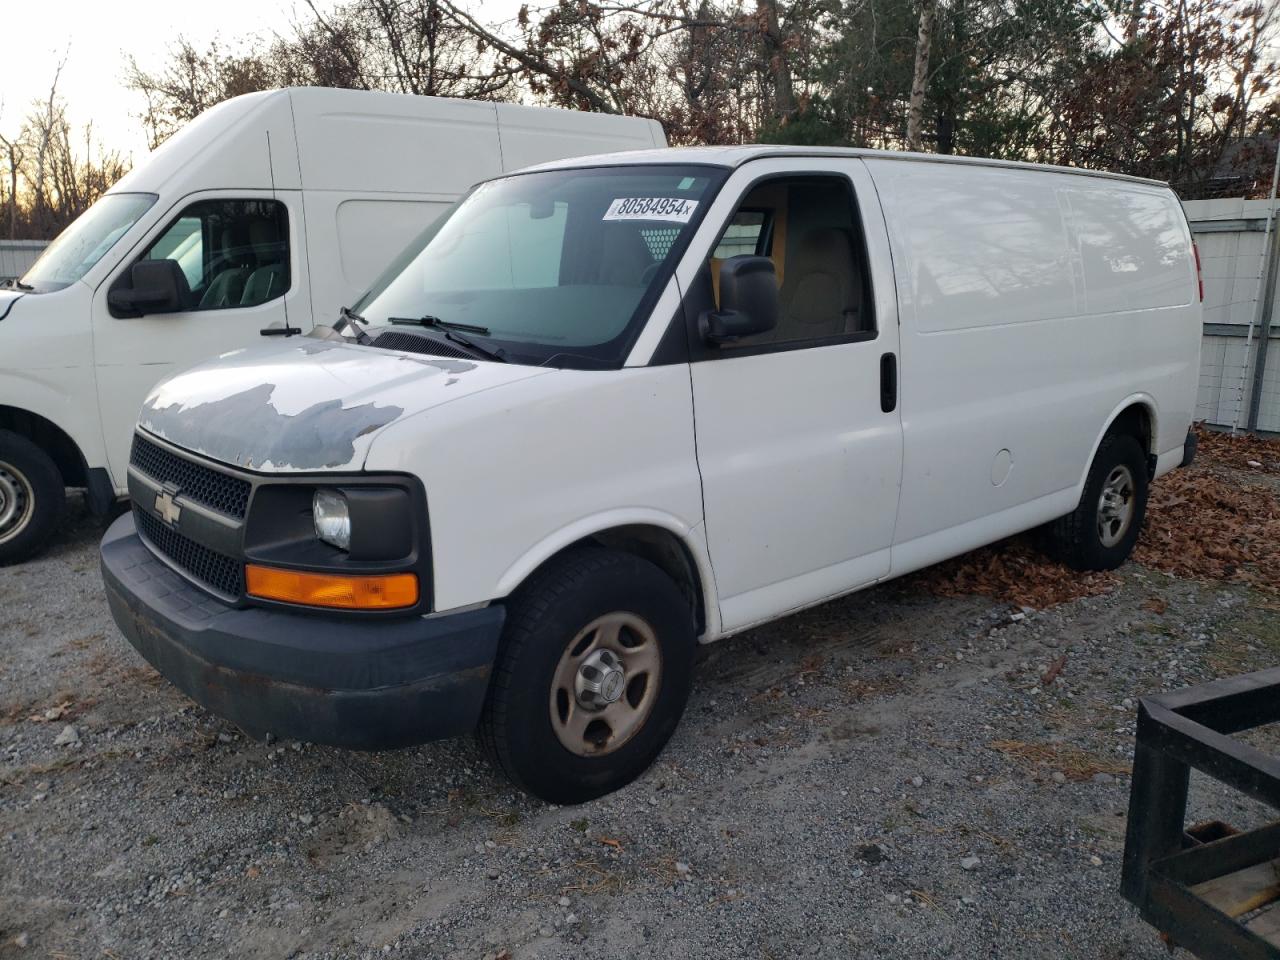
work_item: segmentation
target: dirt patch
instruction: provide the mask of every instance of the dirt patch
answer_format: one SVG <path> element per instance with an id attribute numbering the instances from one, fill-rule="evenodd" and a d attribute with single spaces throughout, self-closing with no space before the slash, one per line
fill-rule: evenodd
<path id="1" fill-rule="evenodd" d="M 1070 744 L 1056 743 L 1030 743 L 1014 740 L 1000 740 L 990 743 L 991 747 L 999 752 L 1047 770 L 1061 772 L 1067 781 L 1082 782 L 1090 780 L 1100 773 L 1115 776 L 1127 776 L 1130 772 L 1129 765 L 1099 757 Z"/>

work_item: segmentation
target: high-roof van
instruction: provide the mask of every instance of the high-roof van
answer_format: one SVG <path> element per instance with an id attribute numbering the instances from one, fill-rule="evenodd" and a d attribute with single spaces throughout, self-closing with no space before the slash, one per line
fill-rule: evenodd
<path id="1" fill-rule="evenodd" d="M 37 552 L 56 527 L 67 487 L 87 487 L 89 507 L 101 515 L 127 490 L 127 466 L 133 425 L 145 393 L 162 377 L 208 357 L 257 341 L 261 328 L 302 328 L 335 320 L 400 250 L 478 180 L 538 162 L 579 155 L 666 145 L 657 121 L 515 105 L 306 87 L 244 95 L 208 110 L 160 147 L 63 232 L 21 279 L 0 290 L 0 564 Z"/>
<path id="2" fill-rule="evenodd" d="M 143 403 L 128 474 L 134 508 L 106 532 L 100 557 L 115 623 L 140 653 L 186 694 L 247 730 L 355 748 L 393 747 L 478 730 L 483 746 L 517 785 L 554 803 L 588 800 L 639 776 L 672 735 L 689 695 L 695 646 L 1033 528 L 1075 569 L 1111 569 L 1126 561 L 1142 528 L 1149 483 L 1189 460 L 1202 324 L 1198 272 L 1190 232 L 1176 196 L 1162 183 L 1061 168 L 865 151 L 746 147 L 651 151 L 550 164 L 483 183 L 394 262 L 340 324 L 225 356 L 165 380 Z"/>

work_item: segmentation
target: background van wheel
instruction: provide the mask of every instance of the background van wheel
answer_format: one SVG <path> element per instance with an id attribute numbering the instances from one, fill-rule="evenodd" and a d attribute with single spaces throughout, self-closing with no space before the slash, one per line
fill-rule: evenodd
<path id="1" fill-rule="evenodd" d="M 42 549 L 54 532 L 65 505 L 65 489 L 62 477 L 55 464 L 41 449 L 21 435 L 0 429 L 0 565 L 17 562 L 31 557 Z"/>
<path id="2" fill-rule="evenodd" d="M 1090 469 L 1081 499 L 1075 511 L 1049 525 L 1047 532 L 1050 554 L 1074 569 L 1084 571 L 1113 570 L 1123 564 L 1132 551 L 1144 522 L 1149 483 L 1145 452 L 1136 438 L 1127 434 L 1109 434 L 1101 443 Z"/>
<path id="3" fill-rule="evenodd" d="M 483 748 L 516 786 L 550 803 L 583 803 L 626 785 L 652 764 L 675 730 L 689 696 L 696 638 L 692 610 L 676 584 L 654 564 L 628 554 L 588 547 L 571 552 L 541 570 L 513 596 L 487 702 L 478 733 Z"/>

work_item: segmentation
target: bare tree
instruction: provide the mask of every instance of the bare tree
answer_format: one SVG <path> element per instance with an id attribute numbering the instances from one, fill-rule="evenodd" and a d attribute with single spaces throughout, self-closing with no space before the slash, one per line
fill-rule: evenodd
<path id="1" fill-rule="evenodd" d="M 920 12 L 908 113 L 907 146 L 909 150 L 918 151 L 922 150 L 922 133 L 924 102 L 929 71 L 930 52 L 933 38 L 936 0 L 921 0 Z"/>
<path id="2" fill-rule="evenodd" d="M 66 105 L 57 89 L 63 64 L 58 65 L 47 96 L 34 104 L 16 132 L 0 133 L 0 169 L 7 187 L 0 189 L 4 201 L 9 238 L 51 239 L 93 203 L 128 170 L 128 164 L 115 152 L 107 151 L 95 140 L 91 123 L 77 132 L 67 117 Z"/>

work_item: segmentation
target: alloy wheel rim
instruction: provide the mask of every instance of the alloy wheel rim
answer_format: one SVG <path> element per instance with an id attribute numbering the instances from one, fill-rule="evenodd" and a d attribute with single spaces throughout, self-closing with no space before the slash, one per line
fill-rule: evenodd
<path id="1" fill-rule="evenodd" d="M 1104 547 L 1115 547 L 1124 537 L 1132 524 L 1136 506 L 1136 486 L 1132 472 L 1127 465 L 1118 465 L 1108 474 L 1099 497 L 1097 516 L 1098 537 Z"/>
<path id="2" fill-rule="evenodd" d="M 29 482 L 17 469 L 4 461 L 0 461 L 0 545 L 17 536 L 27 525 L 34 510 L 35 498 Z"/>
<path id="3" fill-rule="evenodd" d="M 549 702 L 551 724 L 563 747 L 579 756 L 604 756 L 624 746 L 643 726 L 651 711 L 661 685 L 662 657 L 655 631 L 643 618 L 620 610 L 595 619 L 580 631 L 566 647 L 553 674 Z"/>

